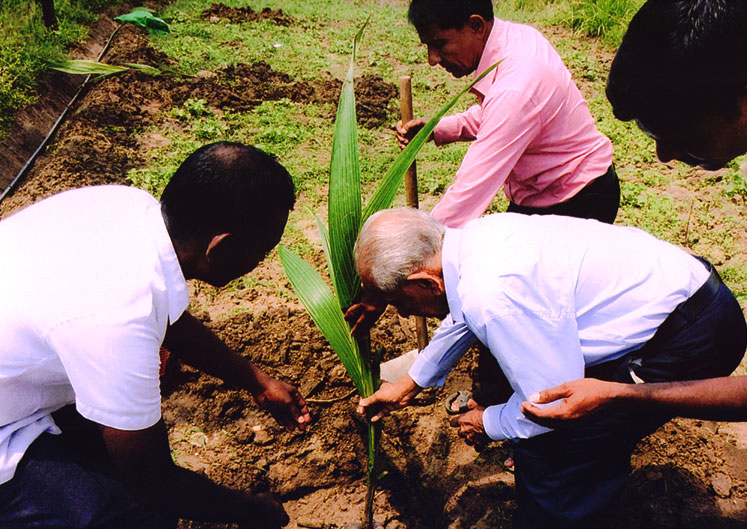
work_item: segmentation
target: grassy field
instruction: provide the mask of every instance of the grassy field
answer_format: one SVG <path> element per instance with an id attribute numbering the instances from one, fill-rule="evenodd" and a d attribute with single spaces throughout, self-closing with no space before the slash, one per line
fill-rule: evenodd
<path id="1" fill-rule="evenodd" d="M 47 61 L 64 57 L 69 46 L 84 39 L 88 34 L 86 25 L 96 20 L 100 11 L 107 6 L 116 6 L 121 0 L 55 0 L 55 8 L 59 27 L 54 31 L 48 30 L 43 23 L 40 3 L 34 0 L 3 0 L 0 4 L 0 140 L 6 133 L 14 113 L 17 109 L 34 101 L 36 97 L 36 84 L 39 77 L 46 69 Z"/>
<path id="2" fill-rule="evenodd" d="M 742 300 L 747 301 L 747 259 L 742 214 L 747 187 L 735 161 L 729 169 L 710 174 L 675 163 L 663 165 L 656 161 L 653 143 L 632 124 L 616 121 L 603 94 L 608 65 L 627 22 L 643 0 L 506 0 L 495 3 L 498 17 L 533 24 L 546 34 L 557 48 L 586 97 L 600 129 L 610 137 L 615 147 L 615 162 L 622 181 L 623 195 L 618 223 L 636 226 L 713 259 Z M 406 20 L 406 0 L 384 2 L 323 0 L 311 3 L 298 0 L 225 0 L 226 6 L 281 9 L 296 22 L 286 27 L 267 21 L 247 23 L 212 23 L 199 15 L 213 0 L 175 0 L 159 14 L 171 24 L 171 34 L 151 35 L 151 43 L 176 61 L 178 70 L 188 75 L 236 64 L 263 61 L 296 79 L 312 81 L 328 75 L 341 78 L 348 59 L 352 35 L 370 14 L 356 67 L 358 74 L 375 74 L 394 84 L 402 74 L 412 75 L 415 113 L 427 117 L 464 86 L 464 80 L 454 80 L 445 71 L 427 66 L 425 50 Z M 301 206 L 294 212 L 288 234 L 295 244 L 311 248 L 302 233 L 311 219 L 304 206 L 323 208 L 332 132 L 331 104 L 297 104 L 287 100 L 265 102 L 250 112 L 221 112 L 194 98 L 180 108 L 167 110 L 180 126 L 161 131 L 141 131 L 142 135 L 157 132 L 167 138 L 164 146 L 151 149 L 147 166 L 130 172 L 132 182 L 157 194 L 183 158 L 198 146 L 221 138 L 251 143 L 276 155 L 293 175 L 301 195 Z M 91 18 L 88 9 L 102 6 L 101 0 L 58 0 L 58 10 L 72 13 L 61 18 L 61 29 L 54 35 L 44 34 L 34 2 L 11 1 L 22 17 L 11 17 L 5 7 L 0 12 L 4 44 L 0 49 L 0 100 L 6 108 L 33 98 L 33 74 L 10 74 L 7 64 L 40 66 L 43 56 L 59 54 L 63 46 L 85 34 L 79 24 Z M 420 196 L 427 208 L 436 202 L 456 170 L 468 145 L 462 144 L 438 148 L 428 144 L 418 159 Z M 397 104 L 393 102 L 388 125 L 360 131 L 362 171 L 368 191 L 398 153 L 390 126 L 397 120 Z M 31 30 L 30 48 L 20 53 L 17 36 Z M 492 212 L 505 209 L 506 202 L 501 194 L 491 207 Z M 468 95 L 458 105 L 462 109 L 475 101 Z"/>

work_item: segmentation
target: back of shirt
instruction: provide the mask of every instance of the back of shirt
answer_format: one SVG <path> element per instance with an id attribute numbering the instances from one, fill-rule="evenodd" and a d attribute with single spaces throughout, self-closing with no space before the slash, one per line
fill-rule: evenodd
<path id="1" fill-rule="evenodd" d="M 141 190 L 120 186 L 105 186 L 72 190 L 46 199 L 0 222 L 0 321 L 0 483 L 9 480 L 26 447 L 44 430 L 55 431 L 49 413 L 75 401 L 78 411 L 90 420 L 120 429 L 142 429 L 155 423 L 160 416 L 158 353 L 169 319 L 169 310 L 177 300 L 186 308 L 186 291 L 180 269 L 176 274 L 173 265 L 177 261 L 155 199 Z M 177 292 L 169 294 L 169 284 L 178 285 Z"/>

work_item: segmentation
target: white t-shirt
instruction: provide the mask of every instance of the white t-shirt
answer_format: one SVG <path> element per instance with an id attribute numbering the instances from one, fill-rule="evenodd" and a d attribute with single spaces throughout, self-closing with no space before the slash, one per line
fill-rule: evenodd
<path id="1" fill-rule="evenodd" d="M 177 320 L 188 305 L 187 287 L 157 201 L 143 190 L 121 186 L 99 186 L 64 192 L 40 202 L 0 222 L 0 426 L 0 484 L 10 480 L 27 447 L 43 432 L 59 433 L 49 414 L 73 402 L 80 414 L 96 423 L 123 430 L 138 430 L 152 426 L 160 419 L 159 350 L 169 323 Z"/>

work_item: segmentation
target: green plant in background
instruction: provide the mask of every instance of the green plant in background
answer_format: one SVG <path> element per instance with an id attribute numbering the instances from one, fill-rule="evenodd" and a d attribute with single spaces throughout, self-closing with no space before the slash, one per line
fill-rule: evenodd
<path id="1" fill-rule="evenodd" d="M 352 304 L 360 288 L 360 279 L 355 270 L 353 259 L 353 249 L 359 230 L 367 218 L 377 211 L 390 206 L 404 178 L 405 173 L 441 118 L 468 89 L 497 65 L 493 65 L 441 109 L 423 128 L 399 155 L 385 174 L 365 208 L 361 199 L 361 179 L 353 75 L 356 52 L 364 25 L 353 38 L 353 51 L 338 105 L 331 157 L 328 204 L 328 228 L 318 216 L 317 221 L 333 289 L 329 288 L 322 276 L 312 266 L 286 247 L 279 247 L 279 256 L 293 289 L 342 362 L 360 395 L 364 397 L 371 395 L 379 386 L 379 372 L 380 354 L 373 351 L 368 338 L 353 338 L 344 316 L 344 310 Z M 377 479 L 377 458 L 381 424 L 367 422 L 367 497 L 364 512 L 364 527 L 371 528 L 373 523 L 373 502 Z"/>
<path id="2" fill-rule="evenodd" d="M 611 45 L 618 45 L 621 41 L 629 21 L 642 5 L 645 0 L 573 0 L 565 10 L 565 14 L 560 16 L 560 21 L 572 29 L 582 31 L 591 36 L 600 38 Z"/>
<path id="3" fill-rule="evenodd" d="M 154 15 L 154 11 L 150 9 L 142 7 L 136 7 L 129 13 L 114 18 L 114 20 L 124 23 L 131 23 L 139 27 L 149 30 L 160 32 L 169 33 L 170 29 L 167 23 Z"/>
<path id="4" fill-rule="evenodd" d="M 48 61 L 49 68 L 55 70 L 70 74 L 89 75 L 96 75 L 100 78 L 134 69 L 151 76 L 157 76 L 161 74 L 160 70 L 154 67 L 147 65 L 132 63 L 124 63 L 121 65 L 115 65 L 89 60 L 80 60 L 62 59 Z"/>

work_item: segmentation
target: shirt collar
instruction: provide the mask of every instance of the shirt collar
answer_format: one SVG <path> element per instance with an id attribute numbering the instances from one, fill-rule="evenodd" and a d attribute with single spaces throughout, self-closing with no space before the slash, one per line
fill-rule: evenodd
<path id="1" fill-rule="evenodd" d="M 165 225 L 161 212 L 160 203 L 155 203 L 149 207 L 146 214 L 152 237 L 157 250 L 164 278 L 168 300 L 169 322 L 173 323 L 178 320 L 189 304 L 189 297 L 187 289 L 187 284 L 182 271 L 172 242 Z"/>
<path id="2" fill-rule="evenodd" d="M 494 63 L 502 59 L 500 56 L 501 38 L 503 31 L 502 21 L 494 18 L 492 27 L 473 77 L 476 78 Z M 493 83 L 497 74 L 497 68 L 473 86 L 470 91 L 480 98 L 484 98 L 489 88 Z"/>
<path id="3" fill-rule="evenodd" d="M 461 306 L 461 301 L 458 296 L 458 285 L 460 276 L 459 265 L 459 257 L 461 245 L 461 240 L 462 230 L 448 228 L 445 230 L 442 247 L 442 268 L 447 299 L 450 312 L 453 321 L 458 322 L 464 321 Z"/>

